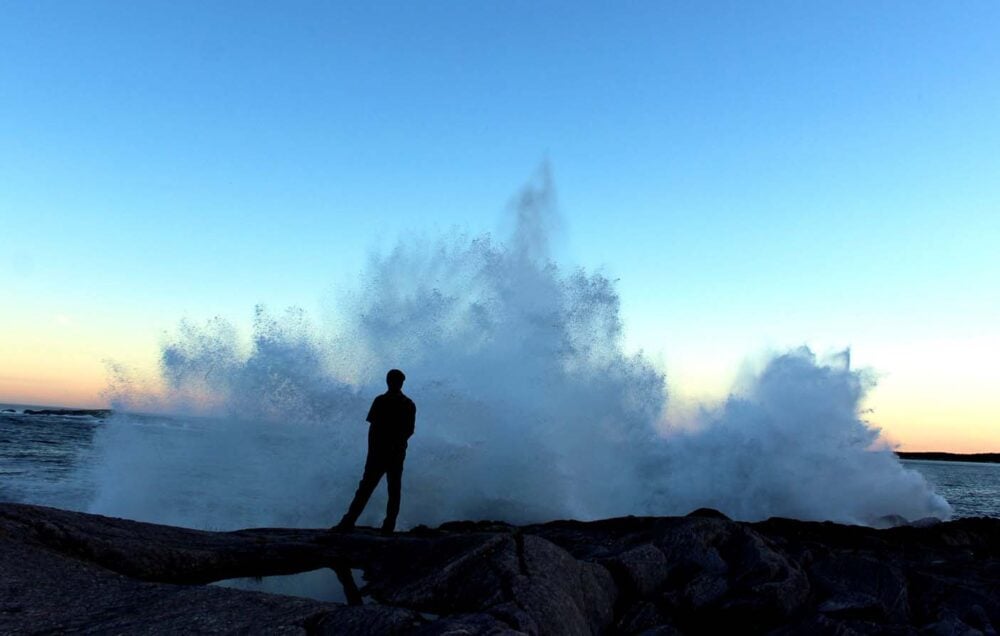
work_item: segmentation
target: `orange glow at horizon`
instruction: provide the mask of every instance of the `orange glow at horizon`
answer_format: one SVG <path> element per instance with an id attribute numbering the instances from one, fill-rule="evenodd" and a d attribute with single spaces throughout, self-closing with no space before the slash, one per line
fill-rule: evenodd
<path id="1" fill-rule="evenodd" d="M 108 385 L 107 360 L 113 360 L 146 369 L 153 366 L 157 357 L 157 346 L 144 334 L 118 326 L 97 326 L 99 322 L 86 315 L 72 317 L 37 310 L 23 314 L 16 322 L 11 316 L 0 317 L 0 329 L 6 338 L 0 339 L 0 402 L 6 403 L 87 408 L 103 408 L 109 405 L 104 393 Z"/>
<path id="2" fill-rule="evenodd" d="M 863 417 L 882 430 L 883 437 L 901 451 L 1000 452 L 1000 393 L 996 393 L 989 351 L 996 343 L 995 338 L 971 341 L 946 341 L 894 348 L 858 348 L 872 353 L 857 366 L 885 367 L 888 360 L 898 364 L 898 370 L 884 373 L 865 401 Z M 123 362 L 147 376 L 154 375 L 159 348 L 142 334 L 109 329 L 84 329 L 69 320 L 52 320 L 42 334 L 22 324 L 7 341 L 0 341 L 0 402 L 7 403 L 92 408 L 108 407 L 108 372 L 105 359 Z M 731 361 L 701 359 L 668 372 L 669 418 L 679 423 L 703 404 L 710 405 L 724 398 L 739 375 Z M 12 330 L 0 320 L 8 337 Z"/>

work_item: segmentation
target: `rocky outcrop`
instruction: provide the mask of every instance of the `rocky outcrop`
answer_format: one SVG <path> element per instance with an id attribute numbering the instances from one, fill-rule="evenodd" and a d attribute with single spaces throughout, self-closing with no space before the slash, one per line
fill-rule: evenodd
<path id="1" fill-rule="evenodd" d="M 222 533 L 197 531 L 18 504 L 0 504 L 0 633 L 85 631 L 125 633 L 206 632 L 357 634 L 417 633 L 422 634 L 524 633 L 537 634 L 631 633 L 664 634 L 770 633 L 775 634 L 995 634 L 1000 617 L 1000 519 L 975 519 L 885 530 L 777 519 L 755 524 L 734 522 L 715 512 L 702 510 L 682 518 L 624 518 L 590 522 L 564 521 L 520 527 L 494 522 L 455 522 L 433 529 L 422 527 L 389 537 L 364 529 L 346 533 L 301 529 L 256 529 Z M 203 585 L 221 579 L 291 573 L 324 567 L 365 572 L 359 591 L 349 595 L 350 605 Z"/>
<path id="2" fill-rule="evenodd" d="M 25 409 L 22 414 L 29 415 L 42 415 L 65 416 L 89 416 L 99 418 L 106 418 L 111 416 L 112 411 L 108 409 L 39 409 L 35 410 L 31 409 Z"/>
<path id="3" fill-rule="evenodd" d="M 1000 453 L 959 453 L 937 452 L 904 452 L 900 451 L 895 454 L 902 459 L 924 460 L 937 461 L 955 461 L 985 463 L 1000 463 Z"/>

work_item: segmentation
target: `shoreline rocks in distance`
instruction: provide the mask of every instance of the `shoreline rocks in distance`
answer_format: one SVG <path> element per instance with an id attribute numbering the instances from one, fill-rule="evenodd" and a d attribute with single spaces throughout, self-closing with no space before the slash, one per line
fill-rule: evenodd
<path id="1" fill-rule="evenodd" d="M 775 518 L 756 523 L 737 522 L 709 509 L 684 517 L 628 517 L 587 522 L 561 521 L 519 527 L 501 522 L 451 522 L 434 529 L 422 526 L 387 537 L 372 528 L 334 534 L 318 529 L 263 528 L 226 532 L 206 532 L 21 504 L 0 504 L 0 632 L 88 629 L 103 632 L 254 631 L 296 630 L 319 634 L 448 633 L 653 633 L 840 634 L 995 633 L 1000 621 L 1000 600 L 995 593 L 1000 576 L 1000 519 L 979 518 L 878 530 L 873 528 Z M 320 568 L 363 570 L 360 591 L 367 603 L 344 604 L 203 585 L 223 579 L 302 572 Z"/>
<path id="2" fill-rule="evenodd" d="M 983 463 L 1000 463 L 1000 453 L 960 453 L 938 452 L 907 452 L 897 451 L 896 455 L 901 459 L 936 461 L 966 462 Z"/>
<path id="3" fill-rule="evenodd" d="M 91 416 L 97 418 L 105 418 L 110 417 L 112 413 L 112 409 L 25 409 L 22 413 L 25 415 L 41 415 L 64 416 Z"/>

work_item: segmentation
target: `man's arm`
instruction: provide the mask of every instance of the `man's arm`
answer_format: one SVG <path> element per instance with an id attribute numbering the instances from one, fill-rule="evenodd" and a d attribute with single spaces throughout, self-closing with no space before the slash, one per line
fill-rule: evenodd
<path id="1" fill-rule="evenodd" d="M 413 435 L 415 428 L 415 422 L 416 408 L 414 403 L 410 401 L 408 406 L 405 430 L 407 439 Z"/>
<path id="2" fill-rule="evenodd" d="M 377 396 L 373 401 L 365 421 L 374 424 L 378 417 L 379 403 L 379 397 L 382 396 Z"/>

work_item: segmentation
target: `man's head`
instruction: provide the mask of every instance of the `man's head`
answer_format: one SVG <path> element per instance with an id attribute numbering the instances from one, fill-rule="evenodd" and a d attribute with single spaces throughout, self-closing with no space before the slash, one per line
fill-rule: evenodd
<path id="1" fill-rule="evenodd" d="M 405 380 L 405 374 L 400 370 L 394 368 L 387 372 L 386 381 L 388 388 L 393 391 L 400 391 Z"/>

